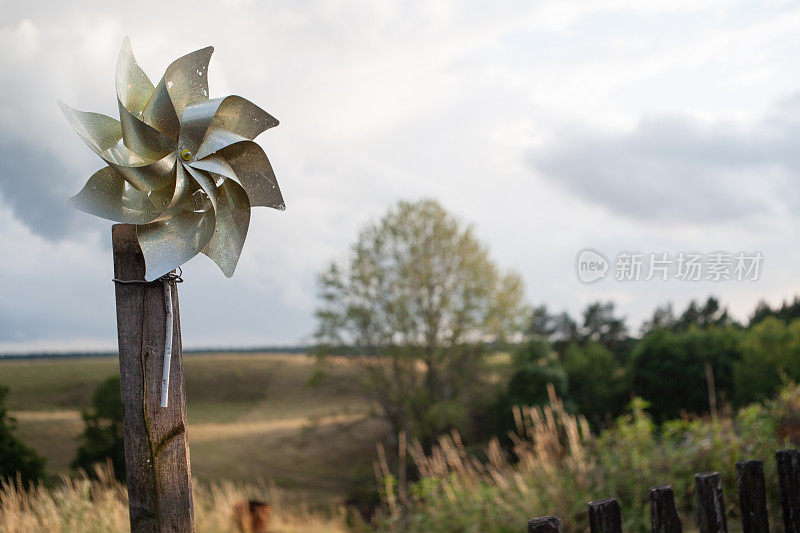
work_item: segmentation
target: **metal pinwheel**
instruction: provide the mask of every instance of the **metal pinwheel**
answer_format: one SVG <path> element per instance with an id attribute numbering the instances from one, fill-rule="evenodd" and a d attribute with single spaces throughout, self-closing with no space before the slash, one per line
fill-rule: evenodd
<path id="1" fill-rule="evenodd" d="M 78 111 L 59 102 L 64 115 L 86 144 L 108 164 L 89 178 L 83 189 L 68 201 L 71 205 L 93 215 L 137 226 L 137 237 L 145 259 L 147 281 L 152 281 L 178 267 L 199 253 L 209 256 L 229 278 L 233 275 L 248 230 L 251 206 L 264 206 L 284 210 L 284 202 L 269 160 L 254 138 L 264 131 L 279 124 L 276 119 L 244 98 L 237 96 L 209 99 L 207 71 L 213 48 L 208 47 L 188 54 L 171 63 L 155 87 L 136 62 L 127 37 L 123 40 L 116 71 L 116 86 L 120 121 L 101 114 Z"/>

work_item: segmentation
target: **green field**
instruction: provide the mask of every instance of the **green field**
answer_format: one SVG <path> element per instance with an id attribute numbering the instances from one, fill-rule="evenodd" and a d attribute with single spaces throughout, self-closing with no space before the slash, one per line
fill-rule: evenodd
<path id="1" fill-rule="evenodd" d="M 384 430 L 382 423 L 368 417 L 369 407 L 353 388 L 353 367 L 345 361 L 334 359 L 321 363 L 311 356 L 290 354 L 215 354 L 184 355 L 191 459 L 193 476 L 200 482 L 224 480 L 275 483 L 289 499 L 316 505 L 341 502 L 357 484 L 369 483 L 376 442 Z M 81 410 L 88 407 L 93 390 L 100 381 L 119 372 L 116 358 L 84 358 L 0 361 L 0 384 L 10 387 L 8 406 L 18 423 L 17 435 L 47 458 L 47 474 L 51 479 L 68 472 L 82 427 Z"/>

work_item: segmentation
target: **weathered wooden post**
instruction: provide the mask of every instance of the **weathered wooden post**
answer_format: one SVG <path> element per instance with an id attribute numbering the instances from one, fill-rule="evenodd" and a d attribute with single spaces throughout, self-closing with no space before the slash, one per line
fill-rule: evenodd
<path id="1" fill-rule="evenodd" d="M 66 119 L 89 147 L 108 164 L 92 175 L 82 190 L 68 201 L 72 206 L 91 214 L 122 223 L 112 228 L 124 435 L 131 529 L 136 532 L 193 532 L 194 525 L 179 315 L 175 270 L 201 252 L 214 261 L 228 278 L 234 274 L 249 226 L 251 206 L 264 206 L 282 210 L 286 207 L 268 157 L 253 139 L 266 130 L 278 125 L 279 121 L 254 104 L 238 96 L 209 99 L 207 71 L 213 47 L 206 47 L 173 60 L 156 86 L 135 62 L 128 38 L 124 38 L 117 65 L 116 84 L 120 121 L 101 114 L 79 111 L 59 102 Z"/>
<path id="2" fill-rule="evenodd" d="M 144 258 L 137 240 L 135 225 L 117 224 L 112 227 L 114 273 L 116 280 L 116 302 L 127 480 L 131 528 L 133 532 L 194 531 L 194 525 L 189 451 L 187 435 L 186 405 L 183 374 L 179 311 L 176 286 L 157 280 L 149 283 L 144 281 L 145 266 Z M 165 290 L 172 290 L 173 320 L 173 338 L 168 406 L 161 408 L 161 390 L 166 317 Z"/>
<path id="3" fill-rule="evenodd" d="M 743 533 L 769 533 L 769 525 L 766 498 L 766 485 L 763 470 L 763 462 L 755 460 L 741 461 L 736 463 L 736 476 Z"/>
<path id="4" fill-rule="evenodd" d="M 670 485 L 654 486 L 649 489 L 651 531 L 654 533 L 682 533 L 682 524 L 675 505 L 673 488 Z"/>
<path id="5" fill-rule="evenodd" d="M 588 508 L 590 527 L 591 533 L 621 533 L 621 510 L 618 502 L 615 498 L 601 500 L 588 503 Z"/>
<path id="6" fill-rule="evenodd" d="M 785 449 L 776 452 L 776 457 L 784 525 L 785 533 L 800 533 L 800 452 L 794 449 Z"/>
<path id="7" fill-rule="evenodd" d="M 718 472 L 704 472 L 695 475 L 695 494 L 697 509 L 698 528 L 701 533 L 727 533 L 727 528 L 723 495 L 722 488 L 722 478 Z"/>

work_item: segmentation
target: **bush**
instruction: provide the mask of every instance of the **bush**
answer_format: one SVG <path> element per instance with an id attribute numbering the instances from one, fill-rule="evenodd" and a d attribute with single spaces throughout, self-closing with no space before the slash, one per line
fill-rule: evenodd
<path id="1" fill-rule="evenodd" d="M 85 426 L 81 439 L 81 443 L 71 464 L 72 468 L 81 469 L 87 472 L 95 472 L 94 465 L 108 460 L 112 462 L 115 478 L 121 481 L 125 481 L 125 458 L 120 380 L 119 376 L 114 376 L 100 383 L 92 394 L 92 408 L 82 414 Z"/>
<path id="2" fill-rule="evenodd" d="M 0 480 L 10 481 L 18 479 L 24 484 L 34 482 L 43 477 L 45 459 L 18 439 L 14 434 L 16 427 L 16 420 L 8 415 L 5 405 L 5 401 L 9 391 L 8 387 L 0 386 Z"/>
<path id="3" fill-rule="evenodd" d="M 779 389 L 783 380 L 800 380 L 800 320 L 796 320 L 787 325 L 775 317 L 768 317 L 745 333 L 741 343 L 743 357 L 735 366 L 735 381 L 736 399 L 739 404 L 755 401 L 761 401 L 772 397 Z"/>

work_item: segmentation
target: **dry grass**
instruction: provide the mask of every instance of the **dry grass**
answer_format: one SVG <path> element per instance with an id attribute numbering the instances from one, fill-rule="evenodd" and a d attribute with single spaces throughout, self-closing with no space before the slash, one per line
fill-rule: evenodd
<path id="1" fill-rule="evenodd" d="M 39 487 L 26 490 L 15 483 L 0 484 L 0 531 L 4 533 L 30 533 L 63 531 L 73 533 L 108 533 L 129 531 L 128 505 L 126 488 L 116 481 L 110 468 L 106 466 L 96 469 L 97 479 L 93 480 L 84 474 L 74 478 L 63 477 L 61 485 L 53 489 Z M 196 531 L 200 533 L 235 532 L 233 509 L 235 503 L 251 499 L 260 499 L 270 502 L 272 506 L 270 531 L 276 533 L 288 533 L 337 532 L 344 531 L 344 510 L 332 507 L 328 513 L 315 512 L 299 507 L 290 508 L 282 502 L 281 492 L 273 487 L 254 485 L 237 485 L 227 481 L 208 485 L 196 485 L 194 492 Z"/>
<path id="2" fill-rule="evenodd" d="M 524 529 L 526 519 L 535 516 L 580 517 L 596 483 L 596 462 L 589 450 L 591 434 L 585 418 L 568 413 L 550 387 L 550 405 L 543 407 L 530 407 L 514 410 L 518 428 L 514 436 L 512 458 L 505 455 L 496 439 L 487 446 L 485 460 L 468 453 L 457 434 L 441 438 L 438 445 L 427 455 L 417 442 L 404 447 L 401 443 L 399 464 L 403 464 L 408 453 L 423 481 L 415 485 L 413 493 L 409 494 L 404 482 L 392 475 L 384 453 L 380 451 L 376 471 L 381 486 L 387 513 L 383 523 L 389 531 L 512 531 Z M 587 525 L 580 520 L 571 520 L 565 524 L 565 531 L 584 531 Z"/>

